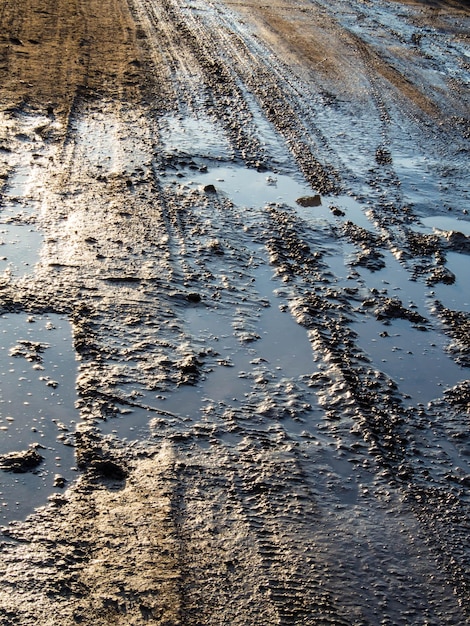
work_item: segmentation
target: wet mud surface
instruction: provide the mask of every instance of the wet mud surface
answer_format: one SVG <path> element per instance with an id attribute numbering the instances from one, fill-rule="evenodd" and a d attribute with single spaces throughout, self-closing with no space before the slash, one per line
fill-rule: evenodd
<path id="1" fill-rule="evenodd" d="M 0 513 L 1 517 L 0 624 L 8 625 L 137 624 L 186 625 L 462 625 L 470 620 L 469 501 L 470 230 L 468 184 L 469 117 L 469 11 L 465 2 L 274 2 L 268 6 L 231 2 L 22 0 L 2 3 L 0 49 Z"/>

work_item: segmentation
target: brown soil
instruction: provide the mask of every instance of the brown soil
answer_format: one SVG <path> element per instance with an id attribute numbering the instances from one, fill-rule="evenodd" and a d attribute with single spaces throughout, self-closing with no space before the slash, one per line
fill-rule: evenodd
<path id="1" fill-rule="evenodd" d="M 338 29 L 338 23 L 320 5 L 295 2 L 276 1 L 268 5 L 237 1 L 226 3 L 243 12 L 250 21 L 254 21 L 259 27 L 261 36 L 278 52 L 282 50 L 287 61 L 305 71 L 322 76 L 347 98 L 362 99 L 366 80 L 376 81 L 378 76 L 386 80 L 407 104 L 418 108 L 436 121 L 454 113 L 461 108 L 458 99 L 451 98 L 443 112 L 441 102 L 434 101 L 425 86 L 416 85 L 391 62 L 383 58 L 382 54 L 353 33 Z M 450 28 L 438 18 L 445 9 L 445 15 L 466 13 L 465 5 L 461 3 L 430 2 L 421 8 L 420 25 L 428 24 L 432 27 Z M 392 52 L 395 62 L 403 55 L 411 66 L 417 58 L 418 51 L 398 46 Z"/>
<path id="2" fill-rule="evenodd" d="M 142 84 L 141 53 L 137 44 L 137 28 L 127 5 L 119 0 L 88 0 L 84 3 L 74 0 L 25 0 L 21 2 L 5 0 L 0 10 L 0 79 L 2 84 L 1 99 L 12 107 L 25 103 L 57 112 L 68 112 L 78 92 L 86 96 L 106 96 L 133 100 L 138 96 Z"/>

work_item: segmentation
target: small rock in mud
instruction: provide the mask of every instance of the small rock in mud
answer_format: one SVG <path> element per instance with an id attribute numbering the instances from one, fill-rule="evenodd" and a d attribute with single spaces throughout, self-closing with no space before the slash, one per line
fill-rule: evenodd
<path id="1" fill-rule="evenodd" d="M 43 461 L 43 457 L 34 449 L 29 449 L 25 451 L 15 451 L 4 455 L 0 455 L 0 469 L 15 473 L 24 473 L 33 470 Z"/>
<path id="2" fill-rule="evenodd" d="M 188 301 L 189 302 L 194 303 L 198 303 L 201 301 L 201 297 L 199 293 L 193 292 L 187 294 L 186 298 Z"/>
<path id="3" fill-rule="evenodd" d="M 306 196 L 300 197 L 296 199 L 296 203 L 303 207 L 316 207 L 321 206 L 321 196 L 319 195 L 316 195 L 312 196 Z"/>
<path id="4" fill-rule="evenodd" d="M 54 481 L 53 486 L 56 487 L 62 488 L 64 487 L 66 483 L 66 479 L 62 476 L 58 474 L 56 474 L 54 478 Z"/>
<path id="5" fill-rule="evenodd" d="M 216 193 L 216 189 L 214 185 L 212 184 L 208 184 L 204 186 L 203 189 L 205 193 L 214 194 Z"/>
<path id="6" fill-rule="evenodd" d="M 199 303 L 201 300 L 201 295 L 196 292 L 188 292 L 186 293 L 182 291 L 175 291 L 168 294 L 172 301 L 179 301 L 182 303 L 186 302 L 193 303 Z"/>
<path id="7" fill-rule="evenodd" d="M 339 217 L 345 216 L 345 212 L 338 207 L 334 206 L 330 206 L 330 210 L 334 216 Z"/>

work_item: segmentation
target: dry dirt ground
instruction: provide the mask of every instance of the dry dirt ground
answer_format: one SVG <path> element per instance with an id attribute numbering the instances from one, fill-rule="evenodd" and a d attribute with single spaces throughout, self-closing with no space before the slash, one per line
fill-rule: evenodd
<path id="1" fill-rule="evenodd" d="M 7 268 L 0 277 L 0 308 L 3 315 L 61 314 L 70 321 L 77 364 L 76 394 L 77 426 L 66 434 L 75 454 L 77 479 L 66 486 L 57 478 L 48 503 L 24 519 L 11 520 L 2 528 L 0 579 L 0 625 L 137 625 L 462 625 L 470 621 L 469 496 L 470 325 L 468 307 L 468 195 L 470 18 L 468 2 L 402 2 L 274 0 L 267 4 L 236 0 L 2 0 L 0 11 L 0 210 L 9 224 L 38 229 L 43 239 L 33 270 L 21 276 Z M 463 229 L 425 229 L 419 220 L 451 215 Z M 14 355 L 41 364 L 41 344 L 22 342 Z M 296 204 L 274 196 L 284 183 L 306 191 Z M 434 364 L 449 377 L 424 398 Z M 250 195 L 250 183 L 255 180 L 266 186 Z M 301 370 L 302 350 L 312 358 Z M 281 356 L 271 357 L 279 340 Z M 2 455 L 5 470 L 12 458 Z"/>

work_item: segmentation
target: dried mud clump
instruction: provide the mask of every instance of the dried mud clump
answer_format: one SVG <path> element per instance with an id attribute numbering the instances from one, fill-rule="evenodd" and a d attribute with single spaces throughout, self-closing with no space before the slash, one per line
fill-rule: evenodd
<path id="1" fill-rule="evenodd" d="M 385 323 L 387 320 L 396 319 L 403 319 L 408 320 L 417 326 L 421 330 L 426 330 L 427 319 L 417 312 L 406 308 L 398 298 L 373 298 L 364 301 L 363 306 L 366 307 L 372 307 L 376 319 Z"/>
<path id="2" fill-rule="evenodd" d="M 440 302 L 436 301 L 433 312 L 439 317 L 445 328 L 445 332 L 452 338 L 452 343 L 449 345 L 448 350 L 459 364 L 465 367 L 470 367 L 470 316 L 467 312 L 461 311 L 454 311 L 443 306 Z"/>
<path id="3" fill-rule="evenodd" d="M 449 403 L 453 406 L 466 411 L 470 413 L 470 380 L 465 380 L 451 388 L 444 391 L 444 396 Z"/>
<path id="4" fill-rule="evenodd" d="M 379 146 L 376 151 L 375 158 L 376 162 L 380 165 L 387 165 L 392 163 L 392 156 L 390 150 L 382 146 Z"/>
<path id="5" fill-rule="evenodd" d="M 203 363 L 195 354 L 187 354 L 177 365 L 179 377 L 178 385 L 194 385 L 200 377 Z"/>
<path id="6" fill-rule="evenodd" d="M 431 286 L 440 283 L 450 285 L 454 284 L 456 279 L 454 274 L 447 268 L 443 266 L 438 266 L 432 268 L 427 276 L 426 283 Z"/>
<path id="7" fill-rule="evenodd" d="M 38 363 L 42 362 L 42 354 L 48 346 L 47 344 L 43 344 L 39 342 L 35 342 L 27 340 L 20 340 L 17 345 L 11 348 L 10 352 L 10 356 L 15 357 L 20 357 L 25 359 L 30 362 L 34 362 Z"/>
<path id="8" fill-rule="evenodd" d="M 450 232 L 443 235 L 417 233 L 411 231 L 407 233 L 407 241 L 409 252 L 412 257 L 420 259 L 418 263 L 414 268 L 414 277 L 417 279 L 424 276 L 428 285 L 432 285 L 440 283 L 447 284 L 454 284 L 455 280 L 455 275 L 445 266 L 446 258 L 445 253 L 446 249 L 461 252 L 465 252 L 468 245 L 468 239 L 461 233 L 456 233 Z"/>
<path id="9" fill-rule="evenodd" d="M 39 454 L 35 449 L 29 449 L 25 451 L 16 451 L 6 454 L 0 456 L 0 469 L 6 471 L 16 473 L 25 473 L 34 470 L 42 462 L 44 457 Z"/>
<path id="10" fill-rule="evenodd" d="M 413 256 L 430 256 L 440 252 L 442 248 L 441 240 L 439 236 L 434 234 L 425 234 L 409 231 L 407 234 L 407 241 L 410 252 Z"/>
<path id="11" fill-rule="evenodd" d="M 358 266 L 365 267 L 371 271 L 378 271 L 386 266 L 383 255 L 379 249 L 384 243 L 381 237 L 357 225 L 350 221 L 347 221 L 342 228 L 344 235 L 353 243 L 357 245 L 360 249 L 357 253 L 355 258 L 352 263 L 353 266 Z"/>
<path id="12" fill-rule="evenodd" d="M 470 238 L 464 234 L 458 231 L 450 231 L 445 233 L 444 237 L 447 243 L 448 248 L 453 251 L 463 253 L 470 254 Z"/>

